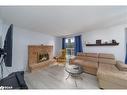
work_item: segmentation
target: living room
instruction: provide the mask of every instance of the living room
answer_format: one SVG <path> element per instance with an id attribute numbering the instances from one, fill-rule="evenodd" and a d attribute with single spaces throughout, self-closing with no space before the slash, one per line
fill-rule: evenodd
<path id="1" fill-rule="evenodd" d="M 12 62 L 11 67 L 7 67 L 3 65 L 3 69 L 2 73 L 3 79 L 8 77 L 8 75 L 14 72 L 20 71 L 24 71 L 24 80 L 26 85 L 28 89 L 126 89 L 127 79 L 126 75 L 127 75 L 126 57 L 127 57 L 126 47 L 127 31 L 127 6 L 34 6 L 36 7 L 30 6 L 28 7 L 24 6 L 20 7 L 14 6 L 0 6 L 0 35 L 1 49 L 5 45 L 4 41 L 5 41 L 8 30 L 12 28 L 13 33 L 12 34 L 13 38 L 12 43 Z M 115 70 L 111 69 L 112 73 L 108 75 L 107 72 L 103 74 L 102 70 L 100 71 L 101 68 L 99 67 L 101 63 L 106 67 L 104 63 L 112 63 L 108 66 L 114 67 L 117 63 L 124 65 L 123 69 L 115 67 Z M 68 66 L 80 69 L 85 69 L 79 73 L 79 69 L 76 74 L 68 69 Z M 92 65 L 97 62 L 97 67 Z M 105 81 L 106 77 L 112 77 L 110 78 Z M 103 77 L 100 78 L 101 75 L 105 78 L 103 82 Z M 114 78 L 116 79 L 112 84 Z M 100 58 L 106 58 L 103 60 Z M 92 62 L 88 64 L 91 60 Z M 108 70 L 109 68 L 105 68 Z M 121 75 L 125 74 L 125 76 Z M 85 63 L 83 62 L 88 61 Z M 97 79 L 99 78 L 102 80 Z M 112 74 L 113 72 L 113 78 Z"/>

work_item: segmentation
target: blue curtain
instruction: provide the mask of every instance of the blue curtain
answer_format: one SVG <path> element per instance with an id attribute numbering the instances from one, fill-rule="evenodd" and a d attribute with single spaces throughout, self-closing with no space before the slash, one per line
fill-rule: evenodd
<path id="1" fill-rule="evenodd" d="M 83 52 L 82 48 L 82 44 L 81 35 L 77 36 L 75 36 L 75 54 L 76 56 L 78 52 Z"/>
<path id="2" fill-rule="evenodd" d="M 66 48 L 65 43 L 65 38 L 62 38 L 62 49 L 65 49 Z"/>
<path id="3" fill-rule="evenodd" d="M 127 64 L 127 42 L 126 45 L 126 53 L 125 64 Z"/>

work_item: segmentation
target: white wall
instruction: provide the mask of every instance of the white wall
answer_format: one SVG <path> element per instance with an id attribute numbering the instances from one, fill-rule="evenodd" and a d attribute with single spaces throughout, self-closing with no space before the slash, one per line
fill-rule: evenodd
<path id="1" fill-rule="evenodd" d="M 21 70 L 25 71 L 27 70 L 28 60 L 28 45 L 42 45 L 40 44 L 49 45 L 53 45 L 54 47 L 54 51 L 53 55 L 55 52 L 55 37 L 43 34 L 43 33 L 38 32 L 34 32 L 27 30 L 19 28 L 14 26 L 13 33 L 13 52 L 12 67 L 5 67 L 4 70 L 4 74 L 5 76 L 12 72 Z M 4 24 L 2 28 L 3 28 L 2 30 L 3 34 L 2 32 L 2 38 L 4 42 L 5 35 L 8 27 L 9 26 Z"/>
<path id="2" fill-rule="evenodd" d="M 0 36 L 2 32 L 2 20 L 0 18 Z"/>
<path id="3" fill-rule="evenodd" d="M 119 46 L 92 46 L 94 47 L 85 46 L 85 52 L 89 52 L 102 53 L 110 53 L 114 54 L 118 61 L 119 60 L 125 61 L 125 55 L 126 51 L 124 50 L 126 50 L 125 45 L 125 29 L 127 26 L 127 25 L 120 25 L 118 26 L 114 26 L 104 29 L 92 31 L 85 32 L 83 36 L 83 40 L 87 42 L 93 43 L 97 43 L 96 42 L 97 39 L 101 39 L 103 41 L 112 41 L 110 40 L 114 39 L 121 44 L 117 45 Z"/>

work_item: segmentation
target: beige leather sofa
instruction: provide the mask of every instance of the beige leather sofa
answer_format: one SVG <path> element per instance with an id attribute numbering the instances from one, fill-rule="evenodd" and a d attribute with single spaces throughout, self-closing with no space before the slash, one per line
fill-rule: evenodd
<path id="1" fill-rule="evenodd" d="M 114 56 L 110 54 L 99 54 L 99 67 L 97 72 L 97 76 L 99 83 L 100 88 L 109 89 L 126 89 L 127 87 L 127 71 L 125 70 L 118 70 L 120 69 L 118 68 L 122 66 L 117 67 L 117 66 L 121 64 L 121 65 L 124 67 L 122 68 L 127 67 L 127 65 L 125 65 L 125 64 L 118 61 L 118 62 L 116 61 Z"/>
<path id="2" fill-rule="evenodd" d="M 109 54 L 99 53 L 100 54 L 94 53 L 79 53 L 77 57 L 71 60 L 72 64 L 79 64 L 83 66 L 85 72 L 88 73 L 92 74 L 97 75 L 97 77 L 99 84 L 100 88 L 107 89 L 127 89 L 127 65 L 126 65 L 123 63 L 119 61 L 116 61 L 114 56 L 113 54 Z"/>
<path id="3" fill-rule="evenodd" d="M 72 58 L 72 63 L 77 64 L 81 64 L 79 65 L 83 66 L 85 72 L 95 75 L 97 74 L 98 64 L 98 54 L 96 53 L 78 53 L 78 56 L 73 59 Z"/>

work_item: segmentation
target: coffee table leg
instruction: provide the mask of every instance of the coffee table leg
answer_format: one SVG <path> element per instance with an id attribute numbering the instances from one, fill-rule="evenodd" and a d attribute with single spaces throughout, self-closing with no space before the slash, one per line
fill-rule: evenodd
<path id="1" fill-rule="evenodd" d="M 77 88 L 76 76 L 75 78 L 75 85 Z"/>
<path id="2" fill-rule="evenodd" d="M 83 79 L 80 75 L 80 79 L 83 80 Z"/>
<path id="3" fill-rule="evenodd" d="M 70 74 L 69 73 L 66 79 L 67 80 L 69 78 Z"/>

